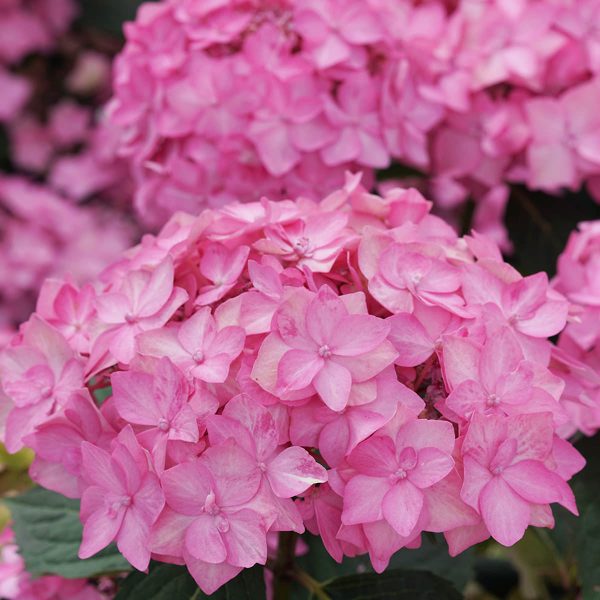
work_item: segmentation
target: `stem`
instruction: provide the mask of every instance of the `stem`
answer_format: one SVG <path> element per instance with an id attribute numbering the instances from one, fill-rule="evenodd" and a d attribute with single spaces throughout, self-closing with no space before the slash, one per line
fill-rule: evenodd
<path id="1" fill-rule="evenodd" d="M 296 532 L 280 532 L 277 554 L 272 568 L 274 577 L 273 582 L 273 596 L 274 600 L 288 600 L 290 596 L 292 578 L 291 575 L 294 569 L 295 550 L 297 538 Z"/>
<path id="2" fill-rule="evenodd" d="M 323 589 L 321 584 L 304 571 L 300 569 L 295 569 L 292 573 L 294 579 L 310 592 L 313 596 L 319 600 L 331 600 L 331 598 Z"/>

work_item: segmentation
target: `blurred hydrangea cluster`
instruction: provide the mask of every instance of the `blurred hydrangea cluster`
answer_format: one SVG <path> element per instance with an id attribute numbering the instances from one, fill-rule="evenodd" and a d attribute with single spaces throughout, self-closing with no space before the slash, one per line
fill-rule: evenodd
<path id="1" fill-rule="evenodd" d="M 502 219 L 511 181 L 550 192 L 578 188 L 585 182 L 596 197 L 600 178 L 600 78 L 599 0 L 334 0 L 170 0 L 142 5 L 136 21 L 126 26 L 127 43 L 116 64 L 110 123 L 123 129 L 118 146 L 121 155 L 129 157 L 136 180 L 136 204 L 141 218 L 152 224 L 163 223 L 175 209 L 194 211 L 203 206 L 217 206 L 233 200 L 305 196 L 315 199 L 342 184 L 344 170 L 358 166 L 366 173 L 365 183 L 395 161 L 421 170 L 423 190 L 440 205 L 451 209 L 470 196 L 478 200 L 474 225 L 508 248 Z"/>

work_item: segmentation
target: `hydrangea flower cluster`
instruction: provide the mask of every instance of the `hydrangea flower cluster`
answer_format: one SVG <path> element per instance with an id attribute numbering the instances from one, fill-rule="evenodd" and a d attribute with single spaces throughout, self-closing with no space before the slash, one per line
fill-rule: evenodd
<path id="1" fill-rule="evenodd" d="M 46 277 L 71 275 L 75 283 L 95 276 L 131 243 L 134 233 L 129 219 L 122 214 L 123 200 L 128 194 L 128 180 L 125 166 L 115 159 L 109 128 L 99 128 L 94 117 L 95 108 L 110 96 L 110 61 L 108 56 L 85 46 L 86 40 L 72 37 L 65 43 L 68 28 L 76 14 L 76 4 L 70 0 L 3 0 L 0 5 L 0 126 L 9 143 L 0 160 L 0 251 L 3 257 L 0 267 L 0 347 L 5 343 L 17 324 L 27 318 L 34 308 L 40 286 Z M 86 201 L 102 192 L 102 207 L 97 202 L 76 207 L 76 202 Z"/>
<path id="2" fill-rule="evenodd" d="M 457 0 L 401 0 L 238 0 L 234 1 L 170 0 L 142 5 L 135 22 L 126 26 L 127 44 L 116 62 L 111 122 L 122 129 L 119 152 L 130 159 L 136 178 L 136 205 L 143 219 L 162 224 L 173 211 L 220 205 L 241 197 L 258 200 L 262 194 L 274 199 L 306 195 L 315 199 L 340 186 L 344 171 L 357 164 L 369 175 L 397 161 L 425 172 L 427 193 L 446 207 L 454 207 L 470 195 L 479 201 L 474 225 L 508 246 L 501 222 L 508 196 L 507 182 L 522 182 L 533 188 L 555 193 L 564 188 L 576 189 L 585 181 L 597 197 L 600 178 L 600 118 L 596 109 L 600 101 L 600 46 L 596 23 L 600 14 L 600 0 Z"/>
<path id="3" fill-rule="evenodd" d="M 552 367 L 556 374 L 565 380 L 566 387 L 563 396 L 565 408 L 570 413 L 570 424 L 562 433 L 571 435 L 577 429 L 590 436 L 600 429 L 600 220 L 580 223 L 577 231 L 573 232 L 563 253 L 559 258 L 557 268 L 557 275 L 553 282 L 554 288 L 565 296 L 571 302 L 571 316 L 565 329 L 560 335 L 558 346 L 554 351 Z"/>
<path id="4" fill-rule="evenodd" d="M 419 546 L 422 532 L 443 532 L 453 555 L 490 536 L 506 546 L 519 541 L 528 526 L 553 527 L 552 502 L 578 512 L 567 480 L 584 466 L 583 457 L 558 433 L 568 429 L 572 414 L 563 403 L 564 379 L 549 370 L 554 345 L 547 339 L 564 329 L 570 304 L 542 272 L 525 278 L 504 262 L 495 243 L 476 233 L 460 239 L 445 222 L 430 214 L 431 204 L 414 189 L 393 189 L 381 197 L 368 193 L 357 175 L 347 174 L 344 185 L 318 203 L 300 196 L 296 201 L 237 203 L 194 216 L 178 212 L 157 236 L 147 235 L 94 283 L 80 287 L 53 279 L 45 284 L 35 313 L 0 356 L 5 445 L 12 452 L 27 444 L 37 452 L 30 476 L 45 487 L 81 501 L 83 537 L 79 556 L 88 558 L 113 541 L 134 567 L 144 570 L 151 559 L 186 565 L 204 592 L 211 593 L 245 568 L 267 561 L 270 533 L 288 531 L 317 533 L 334 559 L 367 553 L 379 573 L 399 548 Z M 97 391 L 112 388 L 111 396 L 101 403 Z"/>
<path id="5" fill-rule="evenodd" d="M 6 528 L 0 534 L 0 597 L 6 600 L 106 600 L 111 596 L 103 593 L 83 579 L 67 579 L 57 576 L 43 576 L 34 580 L 25 570 L 24 561 L 15 542 L 13 533 L 10 528 Z"/>

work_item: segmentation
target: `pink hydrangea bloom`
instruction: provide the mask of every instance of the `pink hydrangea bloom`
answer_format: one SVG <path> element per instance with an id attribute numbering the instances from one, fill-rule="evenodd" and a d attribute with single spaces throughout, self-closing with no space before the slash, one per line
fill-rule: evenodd
<path id="1" fill-rule="evenodd" d="M 504 418 L 492 415 L 484 416 L 478 414 L 473 417 L 463 443 L 462 451 L 465 477 L 461 495 L 464 501 L 478 511 L 491 535 L 502 544 L 509 546 L 520 540 L 527 526 L 545 518 L 553 521 L 547 504 L 554 502 L 560 503 L 572 512 L 577 514 L 573 493 L 566 483 L 553 456 L 553 430 L 550 414 L 541 413 Z M 573 449 L 575 455 L 572 461 L 575 472 L 581 468 L 583 460 Z"/>
<path id="2" fill-rule="evenodd" d="M 452 457 L 455 439 L 451 423 L 417 420 L 408 423 L 399 429 L 396 440 L 386 436 L 374 437 L 360 444 L 347 458 L 348 464 L 357 472 L 347 482 L 344 492 L 344 507 L 341 521 L 348 525 L 374 522 L 383 519 L 401 536 L 409 537 L 419 522 L 424 505 L 424 490 L 441 480 L 449 474 L 454 464 Z"/>
<path id="3" fill-rule="evenodd" d="M 37 311 L 1 353 L 0 425 L 14 450 L 28 443 L 37 453 L 30 475 L 42 485 L 80 500 L 84 532 L 80 556 L 89 557 L 113 541 L 136 568 L 145 569 L 150 559 L 187 566 L 204 593 L 212 593 L 244 569 L 267 562 L 270 539 L 278 532 L 314 532 L 336 560 L 367 553 L 376 571 L 384 571 L 396 550 L 418 547 L 423 532 L 444 533 L 452 555 L 491 536 L 509 546 L 522 537 L 528 526 L 553 527 L 550 504 L 557 502 L 576 512 L 575 501 L 567 482 L 584 462 L 565 437 L 579 429 L 588 434 L 600 426 L 598 356 L 591 335 L 577 348 L 569 337 L 579 317 L 597 308 L 595 271 L 596 229 L 588 224 L 572 239 L 552 286 L 543 273 L 523 277 L 504 261 L 496 243 L 478 232 L 461 238 L 443 220 L 430 214 L 432 206 L 415 189 L 387 188 L 383 197 L 371 193 L 350 173 L 342 187 L 318 202 L 302 197 L 295 200 L 239 203 L 193 215 L 177 214 L 157 235 L 149 235 L 86 287 L 51 279 L 44 285 Z M 111 385 L 113 394 L 98 408 L 91 398 Z M 10 427 L 25 409 L 33 416 L 20 428 Z M 224 20 L 223 37 L 245 23 Z M 569 320 L 557 347 L 547 338 L 561 331 Z M 178 14 L 189 16 L 193 4 L 185 3 Z M 170 8 L 156 4 L 157 14 Z"/>
<path id="4" fill-rule="evenodd" d="M 50 415 L 64 407 L 72 392 L 83 389 L 83 365 L 61 334 L 37 316 L 34 316 L 23 330 L 22 343 L 18 346 L 9 346 L 0 356 L 0 373 L 2 377 L 2 387 L 13 405 L 6 422 L 6 446 L 13 453 L 22 447 L 22 437 L 30 433 Z"/>
<path id="5" fill-rule="evenodd" d="M 133 424 L 142 428 L 143 432 L 138 435 L 138 439 L 152 453 L 157 470 L 164 469 L 168 442 L 177 440 L 194 443 L 199 442 L 199 432 L 195 413 L 189 402 L 190 389 L 183 375 L 171 362 L 168 358 L 163 358 L 157 364 L 153 374 L 133 371 L 115 373 L 111 379 L 114 405 L 120 417 Z"/>
<path id="6" fill-rule="evenodd" d="M 83 524 L 83 537 L 79 552 L 80 559 L 89 558 L 115 539 L 119 549 L 131 564 L 142 571 L 148 567 L 150 556 L 148 544 L 151 527 L 156 521 L 164 505 L 164 496 L 157 476 L 150 468 L 148 457 L 137 441 L 130 426 L 121 431 L 110 452 L 86 441 L 81 444 L 82 462 L 82 474 L 87 484 L 81 500 L 81 517 Z"/>

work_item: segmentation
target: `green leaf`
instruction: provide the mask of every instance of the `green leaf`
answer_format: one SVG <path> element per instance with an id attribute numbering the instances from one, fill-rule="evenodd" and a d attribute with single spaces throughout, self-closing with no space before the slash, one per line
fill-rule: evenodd
<path id="1" fill-rule="evenodd" d="M 390 562 L 390 568 L 414 569 L 427 570 L 450 581 L 457 589 L 462 590 L 474 577 L 474 570 L 476 559 L 476 553 L 474 548 L 469 548 L 457 556 L 453 557 L 449 555 L 448 547 L 442 535 L 427 534 L 422 537 L 421 547 L 414 549 L 403 549 L 394 554 Z"/>
<path id="2" fill-rule="evenodd" d="M 79 501 L 67 498 L 39 487 L 35 487 L 21 495 L 4 500 L 11 511 L 16 540 L 26 564 L 27 571 L 35 577 L 47 574 L 54 574 L 69 578 L 83 578 L 108 573 L 128 571 L 132 568 L 112 544 L 95 556 L 85 560 L 79 559 L 77 555 L 82 535 L 82 528 L 79 518 Z"/>
<path id="3" fill-rule="evenodd" d="M 333 600 L 461 600 L 462 596 L 449 582 L 427 571 L 405 570 L 389 570 L 381 574 L 370 573 L 347 576 L 339 578 L 324 586 L 323 591 Z"/>
<path id="4" fill-rule="evenodd" d="M 194 600 L 203 597 L 197 594 L 201 593 L 196 583 L 185 567 L 161 563 L 153 563 L 148 575 L 136 571 L 129 575 L 125 580 L 114 600 Z"/>
<path id="5" fill-rule="evenodd" d="M 120 588 L 115 600 L 201 600 L 208 598 L 215 600 L 264 600 L 266 596 L 264 580 L 264 571 L 262 567 L 256 566 L 251 569 L 245 569 L 235 578 L 223 586 L 213 594 L 208 596 L 201 591 L 185 567 L 161 563 L 153 563 L 147 575 L 139 572 L 135 572 L 128 576 Z"/>

